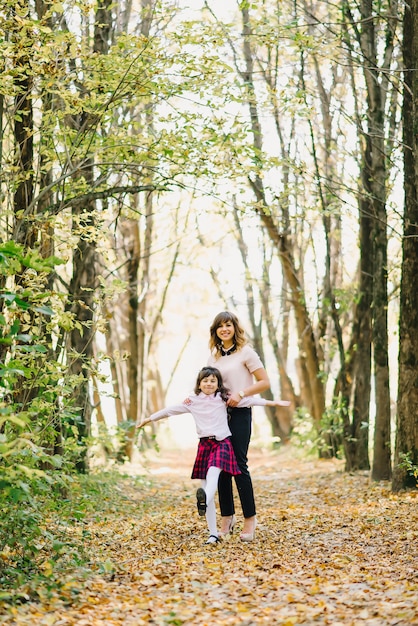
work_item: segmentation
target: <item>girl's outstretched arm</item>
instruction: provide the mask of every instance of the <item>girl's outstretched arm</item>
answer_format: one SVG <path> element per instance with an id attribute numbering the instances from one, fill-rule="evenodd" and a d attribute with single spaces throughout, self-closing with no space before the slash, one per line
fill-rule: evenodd
<path id="1" fill-rule="evenodd" d="M 292 404 L 291 403 L 290 401 L 280 400 L 266 400 L 266 406 L 275 406 L 288 407 Z"/>
<path id="2" fill-rule="evenodd" d="M 183 404 L 175 405 L 171 405 L 163 409 L 152 414 L 146 418 L 141 421 L 137 428 L 141 428 L 150 422 L 158 421 L 169 416 L 182 414 L 191 412 L 185 400 Z"/>
<path id="3" fill-rule="evenodd" d="M 136 428 L 143 428 L 144 426 L 152 421 L 151 417 L 148 417 L 143 419 L 142 420 L 138 425 L 137 423 Z"/>
<path id="4" fill-rule="evenodd" d="M 239 407 L 244 406 L 273 406 L 290 407 L 290 401 L 280 400 L 267 400 L 258 396 L 250 396 L 242 398 L 237 406 Z"/>

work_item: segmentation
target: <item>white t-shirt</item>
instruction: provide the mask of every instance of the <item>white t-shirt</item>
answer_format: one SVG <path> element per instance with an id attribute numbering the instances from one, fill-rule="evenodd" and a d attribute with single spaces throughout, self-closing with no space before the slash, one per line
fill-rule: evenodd
<path id="1" fill-rule="evenodd" d="M 172 415 L 191 413 L 195 421 L 197 433 L 199 437 L 215 436 L 218 442 L 232 435 L 228 425 L 228 418 L 226 405 L 219 393 L 207 395 L 203 393 L 197 394 L 190 394 L 181 404 L 175 405 L 171 405 L 151 415 L 150 418 L 153 422 Z M 240 407 L 252 406 L 256 405 L 265 406 L 266 400 L 258 396 L 253 396 L 249 398 L 243 398 L 238 405 Z"/>
<path id="2" fill-rule="evenodd" d="M 222 374 L 224 384 L 230 393 L 236 393 L 243 389 L 250 386 L 254 383 L 253 372 L 258 369 L 265 368 L 260 358 L 253 348 L 246 343 L 242 348 L 226 356 L 221 356 L 217 358 L 213 355 L 209 356 L 208 365 L 217 368 Z M 247 402 L 245 405 L 240 402 L 238 406 L 243 406 L 247 407 L 252 406 L 251 398 L 244 398 Z"/>

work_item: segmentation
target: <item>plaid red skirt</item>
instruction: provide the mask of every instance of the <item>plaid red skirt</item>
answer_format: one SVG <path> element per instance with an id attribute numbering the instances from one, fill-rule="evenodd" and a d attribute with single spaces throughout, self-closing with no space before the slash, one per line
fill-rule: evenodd
<path id="1" fill-rule="evenodd" d="M 191 478 L 205 479 L 208 471 L 209 467 L 213 466 L 219 468 L 228 473 L 233 475 L 237 475 L 241 473 L 237 463 L 230 439 L 228 438 L 218 441 L 215 439 L 210 439 L 202 438 L 199 442 L 196 458 L 193 468 Z"/>

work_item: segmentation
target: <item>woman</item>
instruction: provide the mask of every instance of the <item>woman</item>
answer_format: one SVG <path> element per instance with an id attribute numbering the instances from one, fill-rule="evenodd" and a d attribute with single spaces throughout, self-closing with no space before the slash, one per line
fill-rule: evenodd
<path id="1" fill-rule="evenodd" d="M 231 392 L 227 403 L 230 415 L 229 427 L 232 434 L 231 441 L 241 474 L 234 476 L 244 516 L 244 525 L 240 537 L 242 541 L 253 541 L 256 523 L 256 512 L 252 482 L 247 463 L 247 455 L 251 435 L 252 417 L 250 403 L 243 407 L 237 407 L 238 403 L 245 397 L 261 393 L 270 387 L 268 375 L 258 355 L 247 342 L 244 332 L 235 314 L 225 311 L 216 316 L 210 328 L 210 343 L 211 355 L 207 364 L 220 370 L 225 385 Z M 232 475 L 222 472 L 219 478 L 218 490 L 222 521 L 220 537 L 232 531 L 235 524 L 234 505 L 232 487 Z"/>

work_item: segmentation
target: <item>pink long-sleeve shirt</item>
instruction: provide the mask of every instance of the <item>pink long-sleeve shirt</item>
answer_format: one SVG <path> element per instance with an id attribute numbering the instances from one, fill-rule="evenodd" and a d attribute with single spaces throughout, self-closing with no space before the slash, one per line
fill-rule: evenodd
<path id="1" fill-rule="evenodd" d="M 195 421 L 196 431 L 199 438 L 204 437 L 215 436 L 218 442 L 232 435 L 228 425 L 228 418 L 226 404 L 222 399 L 220 394 L 216 394 L 207 395 L 203 393 L 197 394 L 190 394 L 181 404 L 171 405 L 152 414 L 150 418 L 153 422 L 169 416 L 187 413 L 191 413 Z M 260 397 L 254 396 L 249 397 L 245 397 L 238 403 L 237 407 L 260 406 L 266 406 L 266 400 Z"/>

